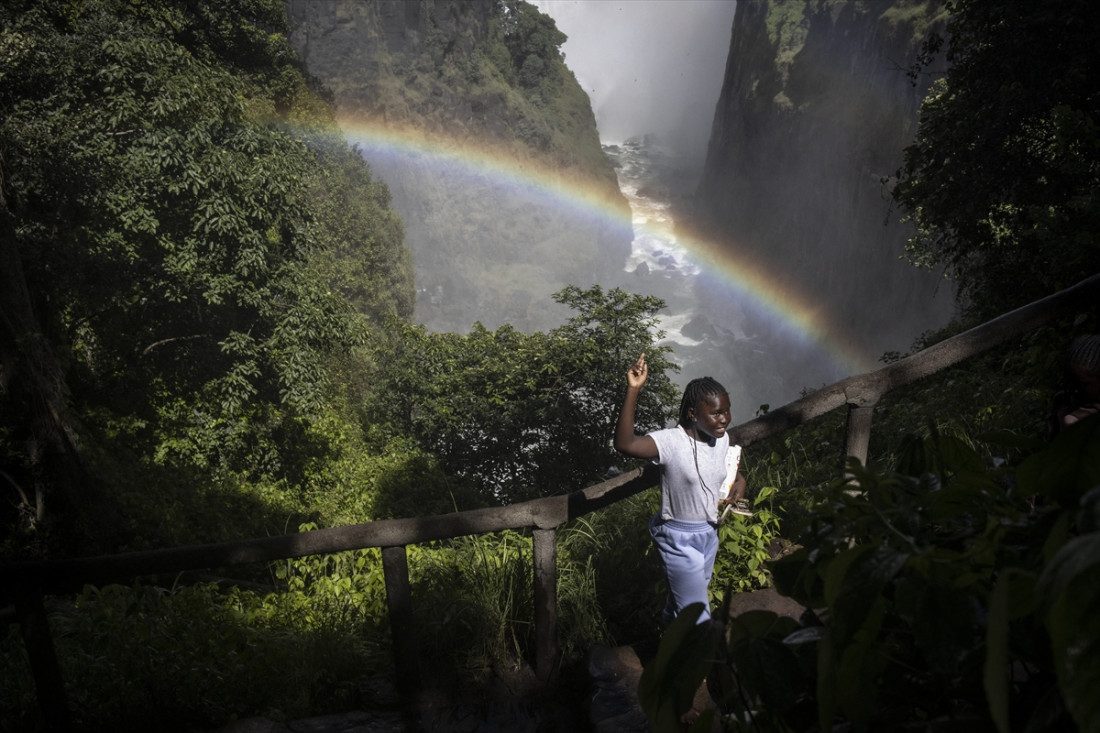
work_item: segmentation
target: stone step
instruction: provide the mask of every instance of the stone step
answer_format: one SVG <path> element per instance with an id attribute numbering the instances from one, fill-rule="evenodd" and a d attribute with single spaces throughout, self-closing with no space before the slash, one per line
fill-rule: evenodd
<path id="1" fill-rule="evenodd" d="M 604 646 L 595 646 L 589 653 L 588 669 L 592 684 L 590 700 L 590 719 L 595 733 L 644 733 L 650 730 L 649 723 L 640 705 L 638 697 L 638 687 L 643 667 L 636 651 L 630 645 L 611 648 Z"/>
<path id="2" fill-rule="evenodd" d="M 638 696 L 638 688 L 644 664 L 636 649 L 630 646 L 609 647 L 597 646 L 590 651 L 588 664 L 592 687 L 590 703 L 590 718 L 593 730 L 599 733 L 640 733 L 651 730 L 641 706 Z M 732 618 L 747 611 L 758 610 L 769 611 L 798 620 L 807 610 L 792 600 L 781 595 L 773 588 L 735 594 L 731 600 L 729 614 Z M 704 682 L 696 693 L 693 707 L 697 710 L 712 709 L 716 706 Z M 656 650 L 650 650 L 642 655 L 646 661 Z"/>

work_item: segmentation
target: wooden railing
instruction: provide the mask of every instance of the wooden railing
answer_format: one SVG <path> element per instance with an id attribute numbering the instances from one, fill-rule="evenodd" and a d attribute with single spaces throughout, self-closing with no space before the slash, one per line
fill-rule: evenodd
<path id="1" fill-rule="evenodd" d="M 239 565 L 369 548 L 381 548 L 398 687 L 408 693 L 419 686 L 419 664 L 414 631 L 406 545 L 512 529 L 532 529 L 533 543 L 536 672 L 544 682 L 552 679 L 558 661 L 556 583 L 556 529 L 566 522 L 628 497 L 658 482 L 655 468 L 647 466 L 573 493 L 509 505 L 434 516 L 386 520 L 275 537 L 105 556 L 0 565 L 0 601 L 14 604 L 16 621 L 20 622 L 46 727 L 60 731 L 68 728 L 64 691 L 42 597 L 70 593 L 89 585 L 128 581 L 141 576 Z M 1018 309 L 873 372 L 845 379 L 732 429 L 744 447 L 847 404 L 848 416 L 844 454 L 866 462 L 873 406 L 887 392 L 945 368 L 1060 317 L 1100 303 L 1100 275 L 1095 275 L 1068 289 Z"/>

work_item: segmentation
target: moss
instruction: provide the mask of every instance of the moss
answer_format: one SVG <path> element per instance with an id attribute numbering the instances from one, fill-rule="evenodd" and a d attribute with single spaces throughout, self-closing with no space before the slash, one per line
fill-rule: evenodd
<path id="1" fill-rule="evenodd" d="M 778 108 L 784 110 L 790 110 L 794 108 L 794 104 L 784 91 L 779 91 L 773 98 L 773 104 Z"/>
<path id="2" fill-rule="evenodd" d="M 941 0 L 894 0 L 890 2 L 880 2 L 876 0 L 773 0 L 768 3 L 765 21 L 769 41 L 774 49 L 775 67 L 779 74 L 781 85 L 785 85 L 791 67 L 804 45 L 809 31 L 811 17 L 817 14 L 828 13 L 834 24 L 840 21 L 842 15 L 867 16 L 876 12 L 879 21 L 887 25 L 893 32 L 906 27 L 910 28 L 910 41 L 915 48 L 925 39 L 932 28 L 946 20 L 947 13 Z M 788 108 L 791 100 L 781 91 L 774 100 L 778 106 Z"/>
<path id="3" fill-rule="evenodd" d="M 893 29 L 907 25 L 911 27 L 911 39 L 914 45 L 921 43 L 927 36 L 931 29 L 937 25 L 945 23 L 948 15 L 947 11 L 940 0 L 897 0 L 880 14 L 879 18 Z"/>
<path id="4" fill-rule="evenodd" d="M 553 42 L 557 37 L 552 21 L 520 1 L 509 13 L 522 15 L 536 30 L 528 35 L 547 47 L 516 46 L 516 36 L 508 36 L 504 15 L 491 15 L 487 31 L 476 35 L 465 25 L 474 23 L 477 4 L 456 6 L 456 12 L 469 17 L 456 19 L 450 33 L 436 26 L 429 27 L 415 44 L 386 45 L 377 13 L 348 3 L 345 9 L 367 36 L 381 39 L 378 43 L 357 46 L 346 54 L 336 54 L 323 74 L 325 84 L 344 102 L 350 102 L 368 117 L 384 118 L 389 124 L 460 139 L 477 139 L 512 152 L 520 159 L 538 159 L 571 175 L 597 181 L 612 195 L 617 189 L 613 170 L 602 152 L 589 99 L 562 60 Z"/>
<path id="5" fill-rule="evenodd" d="M 776 50 L 776 65 L 785 80 L 788 67 L 804 44 L 809 26 L 808 13 L 810 6 L 803 0 L 777 0 L 769 5 L 766 20 L 769 41 Z"/>

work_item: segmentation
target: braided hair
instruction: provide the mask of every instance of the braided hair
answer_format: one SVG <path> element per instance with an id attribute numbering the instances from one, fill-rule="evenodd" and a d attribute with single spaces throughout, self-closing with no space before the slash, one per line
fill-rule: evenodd
<path id="1" fill-rule="evenodd" d="M 1100 334 L 1078 336 L 1071 344 L 1068 351 L 1068 365 L 1072 368 L 1076 367 L 1090 374 L 1100 374 Z"/>
<path id="2" fill-rule="evenodd" d="M 689 410 L 693 408 L 702 400 L 709 397 L 721 398 L 723 396 L 729 396 L 727 390 L 718 382 L 711 377 L 705 376 L 690 381 L 685 388 L 681 403 L 679 417 L 679 424 L 686 429 L 692 426 L 692 422 L 688 415 Z M 708 486 L 703 478 L 699 467 L 696 440 L 690 440 L 696 472 L 702 487 L 710 496 L 711 500 L 716 500 L 715 491 Z"/>
<path id="3" fill-rule="evenodd" d="M 718 398 L 724 395 L 728 395 L 728 391 L 718 382 L 711 377 L 705 376 L 690 381 L 685 388 L 680 407 L 679 418 L 679 424 L 685 428 L 691 427 L 692 422 L 688 416 L 689 410 L 695 407 L 700 400 L 711 396 Z"/>

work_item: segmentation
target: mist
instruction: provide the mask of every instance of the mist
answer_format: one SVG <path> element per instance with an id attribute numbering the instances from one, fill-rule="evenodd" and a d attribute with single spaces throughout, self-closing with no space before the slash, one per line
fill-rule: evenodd
<path id="1" fill-rule="evenodd" d="M 699 168 L 705 156 L 715 108 L 723 80 L 735 6 L 734 0 L 541 0 L 535 3 L 541 11 L 548 14 L 569 38 L 562 47 L 566 63 L 590 97 L 602 141 L 619 142 L 640 134 L 655 133 L 688 167 Z"/>

